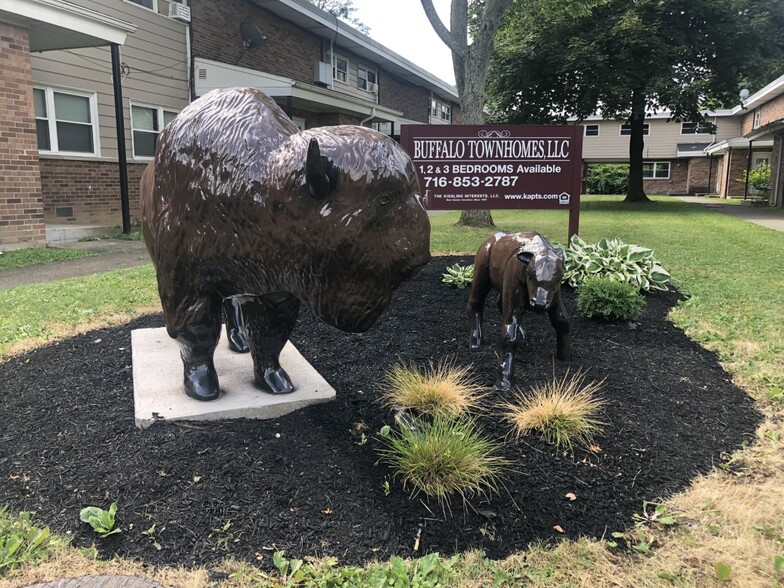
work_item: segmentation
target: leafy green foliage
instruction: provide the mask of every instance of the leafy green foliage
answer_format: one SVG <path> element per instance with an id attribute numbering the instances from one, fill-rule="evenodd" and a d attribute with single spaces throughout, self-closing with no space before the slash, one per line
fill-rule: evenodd
<path id="1" fill-rule="evenodd" d="M 396 475 L 402 479 L 404 488 L 411 487 L 413 497 L 421 492 L 445 505 L 451 496 L 460 495 L 465 501 L 469 493 L 486 494 L 496 491 L 501 473 L 506 464 L 505 460 L 495 455 L 497 448 L 496 444 L 482 436 L 474 420 L 451 418 L 436 414 L 431 420 L 421 421 L 415 430 L 404 426 L 398 433 L 392 433 L 384 440 L 386 445 L 381 451 L 382 459 L 392 467 Z"/>
<path id="2" fill-rule="evenodd" d="M 629 165 L 625 164 L 597 164 L 588 166 L 587 179 L 587 191 L 591 194 L 625 194 L 628 186 Z"/>
<path id="3" fill-rule="evenodd" d="M 722 562 L 716 562 L 714 566 L 715 571 L 717 578 L 721 581 L 728 581 L 732 573 L 731 567 L 729 565 Z"/>
<path id="4" fill-rule="evenodd" d="M 646 311 L 646 300 L 640 293 L 638 288 L 630 283 L 614 281 L 606 277 L 597 275 L 586 278 L 580 286 L 577 292 L 577 308 L 580 314 L 589 318 L 599 318 L 612 321 L 625 321 L 637 319 Z"/>
<path id="5" fill-rule="evenodd" d="M 31 248 L 27 249 L 20 249 L 5 251 L 0 250 L 0 270 L 8 268 L 17 268 L 48 264 L 54 262 L 75 259 L 93 255 L 89 252 L 80 250 L 45 248 Z"/>
<path id="6" fill-rule="evenodd" d="M 766 190 L 770 187 L 771 173 L 771 168 L 769 164 L 764 163 L 749 171 L 744 169 L 742 177 L 737 181 L 744 183 L 748 180 L 749 185 L 750 187 L 760 191 Z"/>
<path id="7" fill-rule="evenodd" d="M 457 288 L 464 288 L 470 285 L 473 279 L 474 264 L 470 264 L 464 267 L 457 263 L 456 263 L 446 268 L 446 273 L 443 274 L 442 281 L 444 283 Z"/>
<path id="8" fill-rule="evenodd" d="M 611 240 L 603 239 L 593 244 L 587 243 L 578 236 L 574 234 L 569 248 L 564 251 L 565 259 L 564 280 L 574 287 L 580 286 L 587 277 L 600 275 L 614 281 L 629 283 L 645 291 L 661 290 L 666 291 L 670 275 L 653 256 L 654 250 L 626 243 L 617 238 Z"/>
<path id="9" fill-rule="evenodd" d="M 16 517 L 10 516 L 4 509 L 0 509 L 0 578 L 10 571 L 25 563 L 37 561 L 46 557 L 52 548 L 60 544 L 60 540 L 52 536 L 48 527 L 38 528 L 32 524 L 30 512 L 22 512 Z"/>
<path id="10" fill-rule="evenodd" d="M 116 522 L 117 502 L 112 502 L 109 509 L 105 510 L 98 507 L 91 506 L 81 509 L 80 514 L 80 520 L 90 525 L 95 532 L 102 538 L 121 532 L 121 528 L 115 527 Z"/>
<path id="11" fill-rule="evenodd" d="M 353 0 L 307 0 L 319 8 L 348 23 L 367 36 L 370 31 L 369 27 L 353 15 L 358 10 L 353 4 Z"/>

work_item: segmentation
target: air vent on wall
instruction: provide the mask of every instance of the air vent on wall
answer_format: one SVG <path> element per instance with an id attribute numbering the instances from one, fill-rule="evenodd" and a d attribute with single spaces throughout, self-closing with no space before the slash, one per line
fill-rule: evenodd
<path id="1" fill-rule="evenodd" d="M 191 9 L 187 6 L 178 2 L 171 1 L 169 5 L 169 18 L 183 22 L 188 23 L 191 21 Z"/>
<path id="2" fill-rule="evenodd" d="M 202 80 L 206 80 L 207 78 L 207 70 L 204 68 L 199 68 L 198 71 L 198 79 Z"/>

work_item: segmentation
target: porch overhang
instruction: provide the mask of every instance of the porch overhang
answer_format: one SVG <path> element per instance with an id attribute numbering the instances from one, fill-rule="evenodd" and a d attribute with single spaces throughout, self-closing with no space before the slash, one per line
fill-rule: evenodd
<path id="1" fill-rule="evenodd" d="M 113 44 L 121 45 L 125 43 L 127 34 L 136 32 L 136 26 L 96 11 L 62 0 L 0 0 L 0 21 L 26 28 L 29 32 L 30 52 L 102 46 Z"/>
<path id="2" fill-rule="evenodd" d="M 723 153 L 731 149 L 748 149 L 750 146 L 754 148 L 768 148 L 773 146 L 773 139 L 757 141 L 746 137 L 737 137 L 712 144 L 705 148 L 704 152 L 708 155 L 713 155 Z"/>
<path id="3" fill-rule="evenodd" d="M 195 77 L 195 94 L 201 96 L 214 89 L 236 87 L 250 87 L 258 89 L 274 99 L 284 101 L 290 99 L 293 107 L 319 113 L 328 112 L 335 112 L 348 114 L 362 118 L 364 122 L 391 122 L 398 123 L 403 120 L 403 112 L 370 102 L 337 93 L 328 89 L 280 76 L 197 57 L 194 61 L 194 67 L 198 73 Z"/>

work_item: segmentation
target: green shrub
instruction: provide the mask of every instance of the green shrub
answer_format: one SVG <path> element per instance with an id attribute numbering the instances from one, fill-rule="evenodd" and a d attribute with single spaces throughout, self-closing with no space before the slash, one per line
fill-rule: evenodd
<path id="1" fill-rule="evenodd" d="M 481 435 L 473 419 L 456 419 L 437 414 L 431 420 L 420 422 L 416 429 L 403 427 L 397 432 L 390 432 L 384 439 L 386 445 L 381 451 L 382 459 L 390 465 L 402 480 L 404 489 L 411 487 L 413 497 L 423 491 L 428 497 L 436 498 L 442 506 L 447 505 L 447 499 L 456 493 L 466 500 L 468 495 L 474 493 L 485 495 L 497 490 L 500 474 L 506 463 L 504 459 L 495 455 L 497 445 Z"/>
<path id="2" fill-rule="evenodd" d="M 748 180 L 749 186 L 759 191 L 767 190 L 770 186 L 771 174 L 771 168 L 769 164 L 764 163 L 753 169 L 747 174 L 747 170 L 744 170 L 742 177 L 737 181 L 744 183 Z"/>
<path id="3" fill-rule="evenodd" d="M 617 238 L 610 240 L 604 239 L 594 244 L 587 243 L 575 234 L 570 243 L 570 247 L 564 251 L 565 263 L 564 280 L 573 287 L 579 287 L 587 277 L 599 275 L 607 277 L 613 281 L 630 283 L 638 289 L 649 291 L 657 290 L 666 291 L 670 275 L 653 256 L 653 250 L 635 245 L 625 243 Z"/>
<path id="4" fill-rule="evenodd" d="M 586 180 L 588 194 L 606 194 L 610 195 L 619 194 L 626 194 L 628 185 L 629 166 L 626 164 L 601 164 L 597 165 L 589 165 Z"/>
<path id="5" fill-rule="evenodd" d="M 633 320 L 642 316 L 646 308 L 646 301 L 637 287 L 629 283 L 616 281 L 604 276 L 589 276 L 580 286 L 577 292 L 577 308 L 580 314 L 589 318 L 600 318 L 608 320 Z"/>
<path id="6" fill-rule="evenodd" d="M 446 268 L 447 272 L 442 275 L 442 282 L 457 288 L 464 288 L 471 284 L 473 277 L 474 264 L 471 264 L 464 267 L 457 263 L 456 263 Z"/>

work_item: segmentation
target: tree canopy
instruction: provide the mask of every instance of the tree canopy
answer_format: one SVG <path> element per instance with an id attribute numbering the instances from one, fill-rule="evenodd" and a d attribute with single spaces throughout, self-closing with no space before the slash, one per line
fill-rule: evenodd
<path id="1" fill-rule="evenodd" d="M 514 123 L 561 122 L 572 116 L 581 119 L 598 112 L 606 118 L 628 120 L 631 126 L 630 149 L 630 179 L 627 201 L 647 200 L 642 185 L 643 124 L 646 112 L 668 110 L 676 120 L 701 121 L 703 111 L 737 104 L 739 88 L 752 82 L 757 83 L 767 75 L 769 81 L 782 72 L 775 69 L 783 63 L 784 47 L 780 33 L 784 19 L 783 3 L 760 0 L 599 0 L 582 11 L 553 11 L 523 0 L 515 0 L 498 36 L 488 86 L 494 120 Z"/>
<path id="2" fill-rule="evenodd" d="M 370 28 L 353 15 L 358 10 L 353 4 L 353 0 L 308 0 L 319 8 L 350 24 L 366 35 L 370 33 Z"/>

